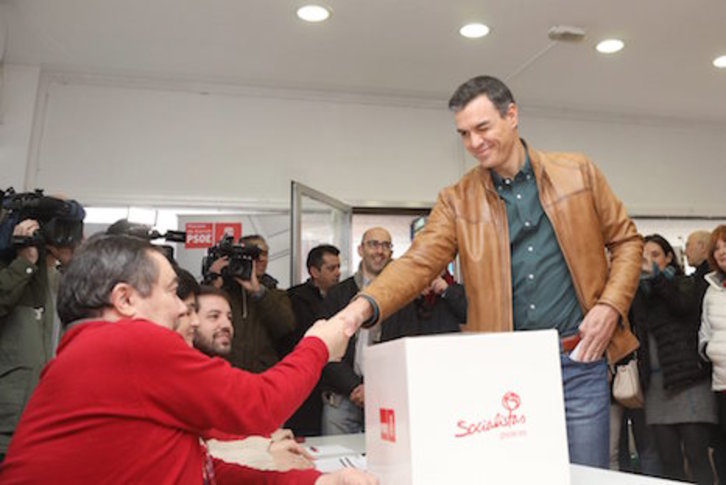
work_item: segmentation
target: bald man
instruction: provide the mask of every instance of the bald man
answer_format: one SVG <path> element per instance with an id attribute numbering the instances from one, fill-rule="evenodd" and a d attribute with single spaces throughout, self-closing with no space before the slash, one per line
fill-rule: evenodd
<path id="1" fill-rule="evenodd" d="M 325 367 L 322 375 L 321 386 L 323 393 L 322 431 L 323 435 L 355 433 L 362 432 L 364 428 L 363 407 L 364 403 L 363 366 L 363 348 L 378 340 L 380 336 L 380 324 L 370 329 L 359 329 L 349 343 L 343 360 Z M 393 247 L 390 233 L 382 227 L 373 227 L 364 232 L 358 250 L 361 260 L 358 271 L 354 275 L 330 288 L 323 304 L 325 317 L 329 318 L 347 305 L 354 296 L 374 280 L 391 260 Z"/>
<path id="2" fill-rule="evenodd" d="M 710 235 L 710 231 L 701 230 L 693 232 L 688 236 L 685 248 L 685 254 L 688 264 L 696 269 L 696 275 L 702 278 L 705 274 L 709 272 L 709 266 L 707 261 L 707 257 Z"/>

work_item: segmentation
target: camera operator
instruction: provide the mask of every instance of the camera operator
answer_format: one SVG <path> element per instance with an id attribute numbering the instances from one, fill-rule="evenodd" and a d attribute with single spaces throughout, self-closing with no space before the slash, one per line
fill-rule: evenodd
<path id="1" fill-rule="evenodd" d="M 69 263 L 75 246 L 81 241 L 83 210 L 77 203 L 73 206 L 81 220 L 66 220 L 31 218 L 22 218 L 12 229 L 12 241 L 25 241 L 4 247 L 0 261 L 0 387 L 2 394 L 0 401 L 0 461 L 3 460 L 20 416 L 37 384 L 42 369 L 53 356 L 60 336 L 60 323 L 55 310 L 55 302 L 61 268 Z M 13 224 L 6 216 L 2 224 Z M 52 199 L 61 203 L 60 199 Z"/>
<path id="2" fill-rule="evenodd" d="M 266 287 L 270 289 L 276 289 L 278 284 L 278 280 L 266 273 L 269 260 L 269 247 L 266 241 L 261 235 L 254 234 L 241 237 L 239 241 L 241 244 L 248 247 L 253 246 L 259 249 L 259 255 L 256 262 L 255 271 L 259 282 Z"/>
<path id="3" fill-rule="evenodd" d="M 262 243 L 256 244 L 248 237 L 240 240 L 246 247 L 257 246 L 259 253 L 253 261 L 248 280 L 227 274 L 225 268 L 229 266 L 230 260 L 228 256 L 224 256 L 214 261 L 205 275 L 206 280 L 219 288 L 224 288 L 230 296 L 232 309 L 234 333 L 231 352 L 227 357 L 231 364 L 238 368 L 257 373 L 262 372 L 271 367 L 279 361 L 280 357 L 276 349 L 282 339 L 295 329 L 295 319 L 290 301 L 285 291 L 260 283 L 261 278 L 269 282 L 275 279 L 265 274 L 268 247 L 260 237 Z"/>

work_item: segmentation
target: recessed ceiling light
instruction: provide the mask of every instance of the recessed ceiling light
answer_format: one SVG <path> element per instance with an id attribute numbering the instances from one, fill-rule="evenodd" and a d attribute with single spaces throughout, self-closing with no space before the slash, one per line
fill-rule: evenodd
<path id="1" fill-rule="evenodd" d="M 469 38 L 480 38 L 486 36 L 490 32 L 490 28 L 486 25 L 479 23 L 471 23 L 465 25 L 460 28 L 459 33 L 463 36 Z"/>
<path id="2" fill-rule="evenodd" d="M 331 14 L 330 10 L 328 8 L 318 5 L 314 5 L 306 5 L 298 9 L 297 12 L 298 17 L 305 21 L 312 22 L 320 22 L 325 20 L 329 18 Z"/>
<path id="3" fill-rule="evenodd" d="M 713 61 L 713 65 L 718 68 L 722 69 L 726 68 L 726 55 L 715 58 Z"/>
<path id="4" fill-rule="evenodd" d="M 617 39 L 609 39 L 601 41 L 597 44 L 596 48 L 600 53 L 609 54 L 615 53 L 623 49 L 624 45 L 624 41 Z"/>

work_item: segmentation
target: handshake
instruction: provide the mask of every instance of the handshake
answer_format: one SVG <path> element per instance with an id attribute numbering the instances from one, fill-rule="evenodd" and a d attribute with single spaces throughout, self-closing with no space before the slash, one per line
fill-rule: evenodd
<path id="1" fill-rule="evenodd" d="M 371 305 L 365 298 L 355 298 L 342 310 L 328 320 L 319 320 L 305 333 L 305 337 L 312 336 L 320 338 L 327 346 L 329 353 L 329 361 L 337 361 L 341 360 L 344 354 L 349 340 L 363 323 L 370 318 L 373 312 Z"/>

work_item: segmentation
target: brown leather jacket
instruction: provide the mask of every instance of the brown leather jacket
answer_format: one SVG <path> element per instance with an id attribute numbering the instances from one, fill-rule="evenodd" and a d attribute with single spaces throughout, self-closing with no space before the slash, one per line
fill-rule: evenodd
<path id="1" fill-rule="evenodd" d="M 467 330 L 472 331 L 511 331 L 513 327 L 510 248 L 505 203 L 498 196 L 488 170 L 478 167 L 468 172 L 457 184 L 446 188 L 441 192 L 424 229 L 418 234 L 409 250 L 402 257 L 388 265 L 384 271 L 364 292 L 377 303 L 380 318 L 384 319 L 415 297 L 458 253 L 468 300 Z M 631 332 L 627 317 L 630 304 L 637 288 L 642 256 L 643 241 L 621 202 L 613 193 L 604 177 L 594 164 L 581 154 L 541 152 L 527 148 L 537 183 L 541 204 L 552 225 L 570 272 L 576 293 L 584 315 L 597 303 L 605 303 L 615 308 L 621 314 L 621 320 L 606 351 L 612 364 L 638 348 L 638 341 Z"/>

